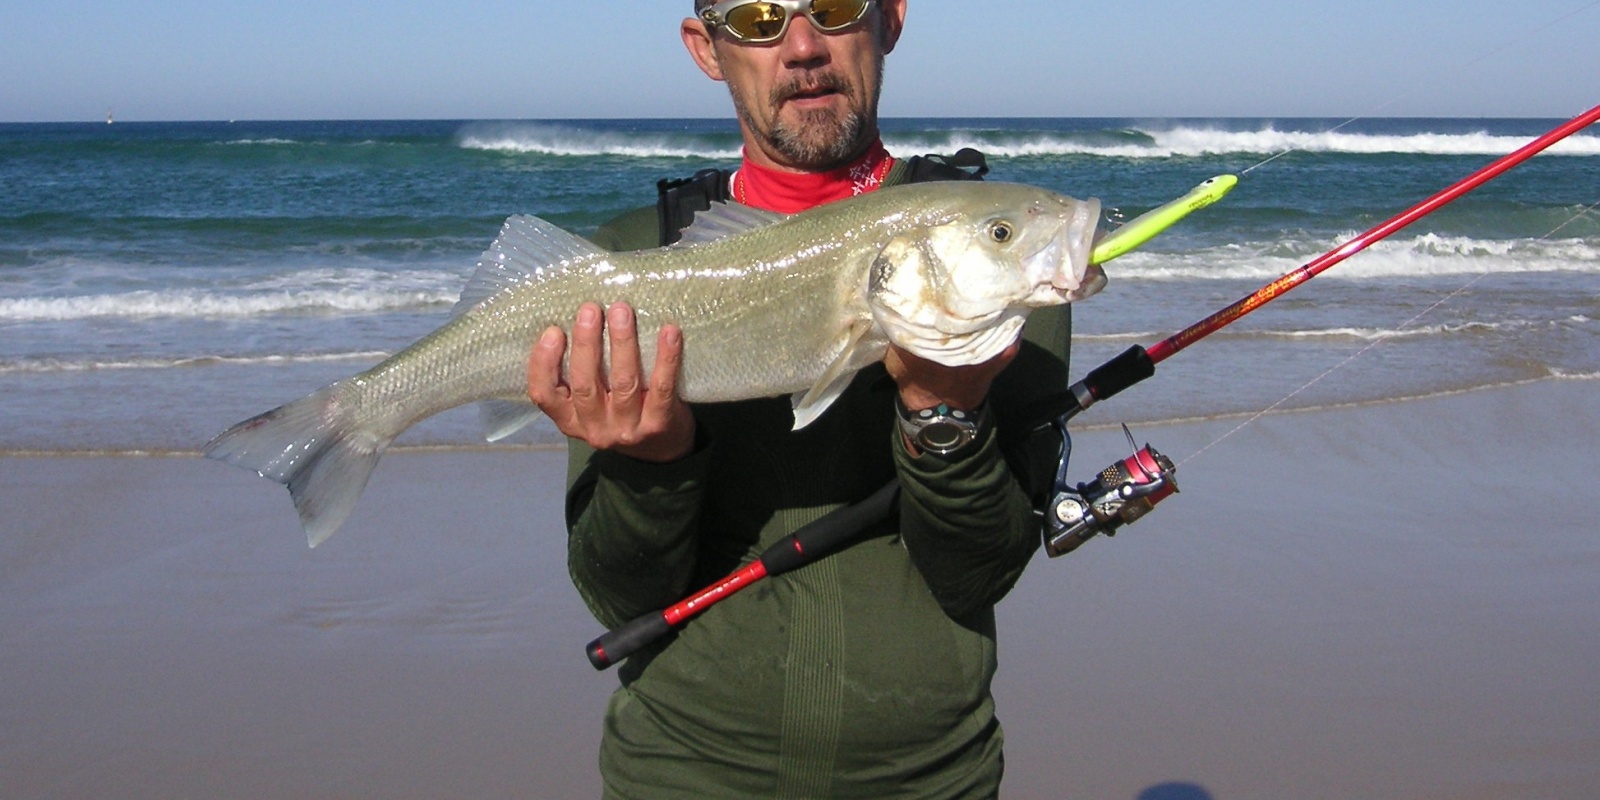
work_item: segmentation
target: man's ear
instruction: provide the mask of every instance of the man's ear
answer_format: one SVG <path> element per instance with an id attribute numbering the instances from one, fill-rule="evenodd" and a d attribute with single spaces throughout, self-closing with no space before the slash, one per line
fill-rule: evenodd
<path id="1" fill-rule="evenodd" d="M 882 26 L 880 30 L 881 39 L 880 44 L 882 52 L 887 54 L 893 51 L 903 31 L 906 12 L 906 0 L 880 0 L 880 12 L 882 16 Z"/>
<path id="2" fill-rule="evenodd" d="M 686 48 L 699 69 L 712 80 L 719 81 L 725 80 L 715 48 L 711 32 L 707 30 L 704 23 L 696 18 L 685 18 L 680 27 L 680 34 Z"/>

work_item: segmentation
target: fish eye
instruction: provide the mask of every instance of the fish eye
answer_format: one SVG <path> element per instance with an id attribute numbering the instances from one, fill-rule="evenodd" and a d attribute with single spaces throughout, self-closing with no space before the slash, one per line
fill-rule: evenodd
<path id="1" fill-rule="evenodd" d="M 1010 223 L 1003 221 L 995 221 L 990 223 L 988 230 L 988 234 L 993 241 L 999 244 L 1004 244 L 1011 240 L 1014 232 Z"/>

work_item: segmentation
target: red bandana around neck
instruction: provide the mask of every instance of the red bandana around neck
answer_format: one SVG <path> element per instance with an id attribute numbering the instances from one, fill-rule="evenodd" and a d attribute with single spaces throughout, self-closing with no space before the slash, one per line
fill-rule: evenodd
<path id="1" fill-rule="evenodd" d="M 879 139 L 874 141 L 865 154 L 846 166 L 820 173 L 799 173 L 783 172 L 758 165 L 745 158 L 732 180 L 732 197 L 740 203 L 779 213 L 797 213 L 815 206 L 875 190 L 882 184 L 894 162 Z"/>

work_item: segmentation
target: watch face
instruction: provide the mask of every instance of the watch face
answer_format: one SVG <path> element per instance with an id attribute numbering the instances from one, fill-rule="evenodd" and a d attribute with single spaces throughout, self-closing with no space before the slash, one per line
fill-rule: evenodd
<path id="1" fill-rule="evenodd" d="M 982 412 L 969 412 L 942 404 L 933 408 L 923 409 L 914 412 L 906 410 L 896 398 L 896 404 L 900 417 L 901 430 L 919 450 L 944 456 L 953 453 L 976 439 Z"/>
<path id="2" fill-rule="evenodd" d="M 975 433 L 971 424 L 941 419 L 930 423 L 921 428 L 915 438 L 919 448 L 941 454 L 947 454 L 972 441 Z"/>

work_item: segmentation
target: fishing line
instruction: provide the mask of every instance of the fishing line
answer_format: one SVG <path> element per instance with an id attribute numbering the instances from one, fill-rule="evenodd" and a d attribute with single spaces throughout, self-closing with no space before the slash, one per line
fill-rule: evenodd
<path id="1" fill-rule="evenodd" d="M 1239 425 L 1180 461 L 1176 465 L 1187 463 L 1304 392 L 1325 378 L 1365 355 L 1389 337 L 1380 337 L 1292 391 L 1277 401 L 1254 413 Z M 1468 69 L 1494 57 L 1570 19 L 1600 6 L 1600 0 L 1593 1 L 1523 33 L 1449 70 L 1453 72 Z M 1489 273 L 1482 273 L 1443 297 L 1396 328 L 1396 332 L 1403 332 L 1437 309 L 1468 291 Z M 1323 136 L 1336 132 L 1358 121 L 1368 118 L 1400 101 L 1417 93 L 1418 89 L 1411 89 L 1317 134 Z M 1305 148 L 1293 146 L 1274 154 L 1238 172 L 1241 178 L 1259 168 Z M 1546 241 L 1564 228 L 1587 215 L 1600 205 L 1596 203 L 1582 210 L 1534 241 Z"/>
<path id="2" fill-rule="evenodd" d="M 1600 0 L 1594 0 L 1589 3 L 1511 39 L 1501 45 L 1457 66 L 1440 71 L 1440 75 L 1454 73 L 1473 67 L 1510 49 L 1574 17 L 1600 6 Z M 1336 132 L 1358 121 L 1372 117 L 1378 112 L 1418 93 L 1419 89 L 1413 88 L 1398 94 L 1386 101 L 1317 134 L 1323 136 Z M 1242 177 L 1261 167 L 1289 154 L 1300 151 L 1305 148 L 1292 146 L 1238 172 Z M 1441 79 L 1437 76 L 1429 83 L 1436 83 Z M 1414 82 L 1413 87 L 1421 83 Z"/>
<path id="3" fill-rule="evenodd" d="M 1180 466 L 1199 457 L 1207 451 L 1280 407 L 1322 380 L 1360 358 L 1394 336 L 1380 336 L 1351 355 L 1310 380 L 1281 399 L 1254 413 L 1234 428 L 1182 459 L 1176 461 L 1175 466 Z M 1409 330 L 1426 317 L 1468 291 L 1493 273 L 1484 272 L 1474 276 L 1464 284 L 1445 295 L 1409 319 L 1399 324 L 1394 331 L 1396 335 Z M 1593 204 L 1583 208 L 1542 236 L 1535 238 L 1534 242 L 1545 242 L 1573 223 L 1600 208 L 1600 200 Z"/>

